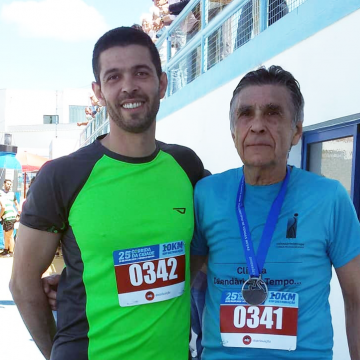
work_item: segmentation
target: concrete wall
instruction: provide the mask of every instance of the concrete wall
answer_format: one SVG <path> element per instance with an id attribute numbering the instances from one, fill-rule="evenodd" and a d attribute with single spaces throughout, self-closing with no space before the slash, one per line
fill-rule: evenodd
<path id="1" fill-rule="evenodd" d="M 78 147 L 79 141 L 79 137 L 73 138 L 72 139 L 68 138 L 61 138 L 57 137 L 59 138 L 54 138 L 51 142 L 49 148 L 49 158 L 52 159 L 67 155 L 76 150 L 79 146 Z"/>
<path id="2" fill-rule="evenodd" d="M 12 134 L 13 145 L 18 146 L 18 151 L 27 151 L 42 156 L 50 158 L 54 158 L 58 156 L 50 157 L 50 147 L 53 141 L 60 140 L 64 143 L 67 143 L 66 148 L 63 153 L 59 153 L 59 151 L 54 152 L 54 155 L 58 153 L 62 156 L 77 149 L 77 145 L 79 140 L 80 134 L 83 128 L 78 126 L 75 124 L 61 124 L 57 125 L 53 124 L 41 125 L 32 125 L 14 126 L 8 127 L 8 131 Z"/>
<path id="3" fill-rule="evenodd" d="M 0 128 L 2 123 L 6 123 L 5 127 L 19 125 L 28 125 L 43 124 L 43 115 L 59 115 L 59 123 L 69 123 L 69 105 L 80 105 L 85 106 L 90 105 L 89 92 L 92 89 L 67 89 L 60 91 L 42 90 L 5 89 L 7 90 L 0 90 L 0 104 L 4 104 L 0 113 Z"/>
<path id="4" fill-rule="evenodd" d="M 305 100 L 305 119 L 304 126 L 310 125 L 360 112 L 360 93 L 359 89 L 360 79 L 360 71 L 358 67 L 360 60 L 360 46 L 355 46 L 360 32 L 360 10 L 358 10 L 278 55 L 258 65 L 280 65 L 291 72 L 299 80 Z M 193 148 L 202 159 L 206 167 L 213 172 L 220 172 L 230 168 L 239 166 L 240 162 L 230 136 L 228 114 L 229 104 L 234 88 L 244 74 L 242 74 L 235 79 L 205 96 L 157 122 L 157 138 L 166 142 L 183 144 Z M 300 165 L 299 152 L 302 146 L 298 146 L 293 150 L 297 153 L 291 155 L 296 165 Z M 228 58 L 218 65 L 218 67 L 226 67 Z M 198 82 L 197 86 L 201 86 L 201 76 L 193 82 Z M 166 107 L 167 98 L 163 103 Z"/>
<path id="5" fill-rule="evenodd" d="M 54 139 L 54 145 L 57 139 L 61 139 L 69 145 L 63 147 L 63 151 L 57 150 L 52 153 L 62 155 L 75 150 L 77 148 L 80 132 L 84 129 L 77 126 L 76 123 L 69 124 L 69 106 L 74 105 L 89 106 L 90 102 L 89 94 L 92 89 L 67 89 L 60 91 L 9 89 L 2 89 L 0 92 L 0 143 L 3 138 L 3 133 L 7 132 L 12 134 L 13 145 L 19 146 L 19 151 L 26 150 L 46 157 L 50 157 L 50 145 Z M 59 115 L 59 123 L 57 126 L 53 124 L 43 124 L 43 115 Z"/>

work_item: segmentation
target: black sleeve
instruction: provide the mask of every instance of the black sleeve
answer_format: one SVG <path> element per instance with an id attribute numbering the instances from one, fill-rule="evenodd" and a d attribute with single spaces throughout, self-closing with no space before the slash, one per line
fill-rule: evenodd
<path id="1" fill-rule="evenodd" d="M 61 163 L 57 161 L 50 161 L 44 165 L 37 175 L 28 192 L 26 200 L 24 203 L 20 221 L 24 225 L 28 227 L 40 230 L 52 232 L 62 232 L 67 226 L 67 216 L 65 208 L 64 199 L 62 195 L 61 181 L 57 175 L 57 169 Z"/>
<path id="2" fill-rule="evenodd" d="M 191 0 L 181 0 L 176 3 L 172 4 L 169 5 L 169 13 L 172 15 L 179 15 L 180 13 L 186 6 L 189 2 Z"/>
<path id="3" fill-rule="evenodd" d="M 167 144 L 157 141 L 159 145 L 160 149 L 166 152 L 172 156 L 177 162 L 181 166 L 188 176 L 194 188 L 199 180 L 206 176 L 210 175 L 209 171 L 204 169 L 203 163 L 193 150 L 189 148 L 183 146 L 171 144 Z"/>
<path id="4" fill-rule="evenodd" d="M 57 233 L 62 233 L 66 231 L 68 227 L 68 218 L 71 207 L 76 197 L 84 185 L 96 162 L 103 154 L 96 152 L 96 145 L 92 144 L 70 155 L 47 162 L 41 169 L 35 179 L 28 192 L 27 198 L 23 206 L 20 221 L 24 226 L 39 230 Z"/>

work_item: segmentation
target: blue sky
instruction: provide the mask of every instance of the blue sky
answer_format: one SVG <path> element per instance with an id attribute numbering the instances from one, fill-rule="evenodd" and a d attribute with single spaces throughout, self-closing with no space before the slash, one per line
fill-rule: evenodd
<path id="1" fill-rule="evenodd" d="M 95 43 L 100 36 L 109 29 L 121 26 L 130 26 L 134 23 L 140 23 L 141 14 L 148 12 L 153 3 L 149 0 L 24 0 L 20 1 L 6 0 L 0 0 L 0 89 L 46 89 L 61 90 L 67 88 L 90 88 L 93 77 L 91 65 L 92 51 Z"/>

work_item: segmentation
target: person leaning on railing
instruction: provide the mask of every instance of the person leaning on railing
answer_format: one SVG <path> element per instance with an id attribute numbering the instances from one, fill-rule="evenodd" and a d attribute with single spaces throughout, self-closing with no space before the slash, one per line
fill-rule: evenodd
<path id="1" fill-rule="evenodd" d="M 254 36 L 258 34 L 259 30 L 259 11 L 260 7 L 259 0 L 249 0 L 243 7 L 239 18 L 237 32 L 237 36 L 235 44 L 235 49 L 241 46 L 247 42 L 251 39 L 252 32 L 254 31 Z M 284 16 L 289 12 L 287 4 L 285 0 L 269 0 L 268 15 L 268 27 L 274 23 Z"/>

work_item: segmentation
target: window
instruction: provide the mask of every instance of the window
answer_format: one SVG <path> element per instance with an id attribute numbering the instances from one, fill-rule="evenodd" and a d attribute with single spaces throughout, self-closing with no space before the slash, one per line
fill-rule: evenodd
<path id="1" fill-rule="evenodd" d="M 336 125 L 310 130 L 304 129 L 303 145 L 302 168 L 326 177 L 339 180 L 348 192 L 354 203 L 354 205 L 360 220 L 360 190 L 359 186 L 360 182 L 360 115 L 357 120 L 349 122 L 342 122 Z"/>
<path id="2" fill-rule="evenodd" d="M 46 124 L 58 124 L 59 122 L 59 115 L 43 115 L 43 123 Z"/>
<path id="3" fill-rule="evenodd" d="M 86 121 L 86 116 L 85 109 L 87 106 L 70 105 L 69 108 L 69 123 L 80 123 Z"/>

